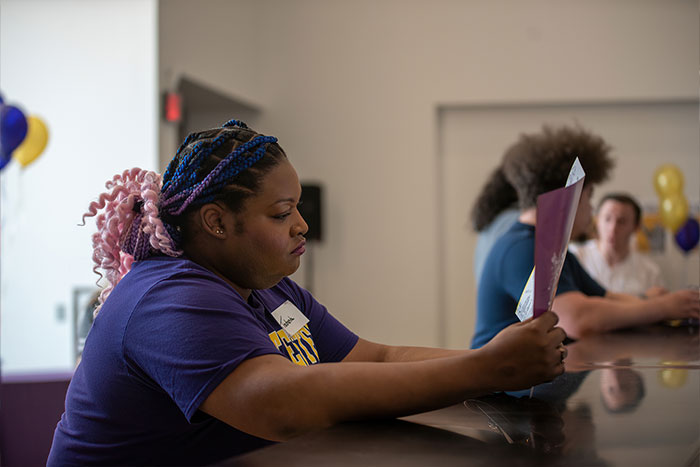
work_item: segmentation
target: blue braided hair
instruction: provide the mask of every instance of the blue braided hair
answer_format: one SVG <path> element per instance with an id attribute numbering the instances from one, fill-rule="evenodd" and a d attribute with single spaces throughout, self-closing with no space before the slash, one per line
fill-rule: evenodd
<path id="1" fill-rule="evenodd" d="M 232 212 L 239 212 L 244 201 L 257 193 L 264 175 L 287 156 L 277 142 L 277 138 L 260 134 L 251 129 L 243 122 L 231 119 L 219 128 L 193 133 L 187 136 L 164 173 L 159 205 L 160 216 L 169 234 L 177 246 L 181 243 L 184 215 L 201 205 L 221 199 Z"/>

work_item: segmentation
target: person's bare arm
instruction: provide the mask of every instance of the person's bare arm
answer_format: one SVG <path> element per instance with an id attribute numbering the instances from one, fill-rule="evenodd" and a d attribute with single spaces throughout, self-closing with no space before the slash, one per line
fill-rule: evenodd
<path id="1" fill-rule="evenodd" d="M 207 398 L 200 409 L 238 429 L 259 437 L 275 440 L 284 440 L 301 433 L 329 426 L 340 421 L 372 418 L 401 416 L 451 405 L 469 397 L 498 390 L 521 389 L 552 379 L 564 371 L 559 346 L 565 335 L 561 329 L 553 327 L 557 319 L 553 313 L 547 313 L 538 319 L 512 325 L 505 329 L 482 349 L 469 351 L 448 351 L 442 356 L 438 350 L 409 350 L 397 352 L 391 349 L 376 354 L 368 347 L 359 349 L 354 358 L 377 358 L 384 352 L 384 358 L 414 359 L 421 355 L 429 359 L 419 361 L 381 362 L 346 361 L 338 363 L 323 363 L 302 368 L 279 355 L 266 355 L 247 360 L 237 367 Z"/>
<path id="2" fill-rule="evenodd" d="M 613 300 L 630 302 L 641 303 L 642 298 L 634 295 L 624 293 L 620 293 L 612 292 L 608 290 L 605 295 L 605 298 Z"/>
<path id="3" fill-rule="evenodd" d="M 653 286 L 651 287 L 645 291 L 644 295 L 648 298 L 652 298 L 663 295 L 669 293 L 669 289 L 668 291 L 665 287 L 659 286 Z"/>
<path id="4" fill-rule="evenodd" d="M 426 347 L 404 346 L 391 346 L 372 342 L 360 338 L 355 346 L 349 354 L 345 357 L 344 362 L 356 362 L 360 361 L 369 362 L 406 362 L 426 360 L 445 357 L 463 355 L 466 351 Z"/>
<path id="5" fill-rule="evenodd" d="M 578 338 L 585 335 L 610 331 L 616 329 L 653 323 L 667 319 L 682 319 L 700 316 L 700 297 L 697 291 L 691 290 L 682 290 L 644 300 L 629 295 L 608 293 L 605 297 L 587 296 L 579 292 L 567 292 L 557 296 L 553 303 L 552 309 L 560 317 L 560 325 L 571 338 Z"/>

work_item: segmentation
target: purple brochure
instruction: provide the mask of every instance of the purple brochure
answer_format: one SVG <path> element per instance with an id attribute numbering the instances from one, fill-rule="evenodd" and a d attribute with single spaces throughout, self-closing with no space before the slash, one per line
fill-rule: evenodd
<path id="1" fill-rule="evenodd" d="M 538 196 L 537 203 L 535 238 L 535 265 L 532 273 L 525 286 L 516 311 L 518 318 L 522 321 L 532 316 L 537 317 L 551 308 L 565 257 L 575 217 L 577 211 L 585 175 L 577 157 L 572 167 L 565 187 L 553 190 Z"/>
<path id="2" fill-rule="evenodd" d="M 585 177 L 584 175 L 572 184 L 540 195 L 537 200 L 537 207 L 535 237 L 534 308 L 533 314 L 536 318 L 551 308 L 563 265 L 575 218 Z"/>

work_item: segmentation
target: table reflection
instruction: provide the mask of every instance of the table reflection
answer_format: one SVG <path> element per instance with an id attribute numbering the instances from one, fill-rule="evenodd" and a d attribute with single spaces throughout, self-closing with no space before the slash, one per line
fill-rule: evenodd
<path id="1" fill-rule="evenodd" d="M 481 439 L 488 442 L 517 445 L 528 451 L 533 460 L 537 460 L 537 464 L 553 462 L 569 465 L 583 465 L 600 466 L 609 465 L 598 455 L 595 435 L 596 431 L 590 404 L 586 401 L 578 401 L 572 405 L 568 403 L 569 398 L 578 392 L 590 371 L 565 373 L 551 382 L 534 387 L 531 398 L 530 390 L 495 394 L 465 401 L 463 406 L 471 412 L 467 417 L 482 415 L 491 434 L 482 434 Z"/>
<path id="2" fill-rule="evenodd" d="M 700 451 L 700 372 L 692 368 L 644 365 L 636 368 L 633 358 L 619 358 L 614 360 L 596 362 L 590 370 L 567 372 L 551 382 L 533 387 L 531 398 L 529 390 L 497 394 L 466 400 L 463 405 L 405 418 L 410 421 L 461 433 L 491 445 L 517 447 L 518 455 L 506 449 L 495 464 L 506 464 L 507 459 L 533 465 L 696 465 Z M 605 351 L 605 359 L 619 353 Z M 647 356 L 656 358 L 661 355 L 648 352 Z M 619 348 L 628 348 L 632 338 Z M 620 336 L 620 342 L 627 340 Z"/>
<path id="3" fill-rule="evenodd" d="M 624 366 L 647 367 L 689 368 L 696 369 L 700 368 L 700 338 L 697 326 L 675 327 L 660 325 L 636 329 L 623 330 L 604 334 L 590 336 L 567 345 L 568 355 L 566 362 L 567 370 L 571 371 L 605 367 L 617 367 Z"/>
<path id="4" fill-rule="evenodd" d="M 599 375 L 601 400 L 605 409 L 612 413 L 620 413 L 634 410 L 641 402 L 645 394 L 645 384 L 642 376 L 640 372 L 630 368 L 620 367 L 622 368 L 607 368 L 601 369 Z M 622 359 L 612 363 L 618 362 L 622 365 L 628 365 L 627 359 Z"/>

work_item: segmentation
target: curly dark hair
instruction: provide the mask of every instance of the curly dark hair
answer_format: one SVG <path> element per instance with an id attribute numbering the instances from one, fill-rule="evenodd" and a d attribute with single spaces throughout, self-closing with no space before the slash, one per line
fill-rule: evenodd
<path id="1" fill-rule="evenodd" d="M 491 175 L 484 186 L 472 209 L 471 218 L 475 231 L 482 231 L 501 212 L 517 203 L 521 210 L 536 206 L 538 195 L 564 186 L 571 167 L 577 156 L 586 174 L 584 185 L 597 185 L 608 178 L 615 163 L 610 156 L 611 147 L 600 137 L 577 125 L 572 127 L 567 126 L 553 127 L 545 124 L 540 133 L 521 134 L 518 140 L 506 150 L 501 164 Z"/>

